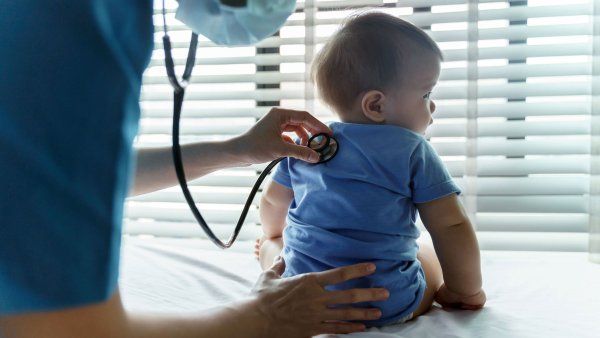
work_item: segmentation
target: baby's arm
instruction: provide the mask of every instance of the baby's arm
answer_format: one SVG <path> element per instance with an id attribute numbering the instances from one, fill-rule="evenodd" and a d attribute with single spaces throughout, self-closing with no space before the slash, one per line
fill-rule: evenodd
<path id="1" fill-rule="evenodd" d="M 286 187 L 274 181 L 271 181 L 263 192 L 260 203 L 259 211 L 263 230 L 265 237 L 271 239 L 281 237 L 284 228 L 286 224 L 286 220 L 288 209 L 294 197 L 293 190 Z"/>
<path id="2" fill-rule="evenodd" d="M 425 226 L 431 235 L 435 249 L 441 265 L 445 284 L 440 290 L 442 301 L 449 303 L 441 305 L 458 306 L 465 308 L 479 308 L 485 303 L 485 295 L 482 290 L 482 279 L 480 265 L 480 256 L 478 244 L 475 232 L 458 198 L 454 193 L 445 197 L 424 203 L 417 204 L 420 216 Z"/>

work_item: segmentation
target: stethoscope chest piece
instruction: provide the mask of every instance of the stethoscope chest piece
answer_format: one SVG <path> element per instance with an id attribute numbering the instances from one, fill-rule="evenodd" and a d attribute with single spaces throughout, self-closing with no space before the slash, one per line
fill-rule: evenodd
<path id="1" fill-rule="evenodd" d="M 322 133 L 314 135 L 309 139 L 308 143 L 308 147 L 316 151 L 320 154 L 320 160 L 316 163 L 323 163 L 328 161 L 332 159 L 337 153 L 339 146 L 337 140 L 332 136 Z"/>

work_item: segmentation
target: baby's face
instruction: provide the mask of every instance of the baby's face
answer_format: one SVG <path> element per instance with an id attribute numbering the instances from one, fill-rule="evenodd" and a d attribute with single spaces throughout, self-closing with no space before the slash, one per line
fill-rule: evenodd
<path id="1" fill-rule="evenodd" d="M 436 107 L 430 96 L 431 92 L 438 81 L 440 70 L 440 59 L 432 53 L 425 53 L 412 62 L 406 73 L 403 85 L 396 88 L 386 95 L 390 100 L 388 105 L 386 105 L 386 124 L 391 124 L 400 126 L 421 134 L 424 134 L 427 128 L 433 121 L 432 115 Z"/>

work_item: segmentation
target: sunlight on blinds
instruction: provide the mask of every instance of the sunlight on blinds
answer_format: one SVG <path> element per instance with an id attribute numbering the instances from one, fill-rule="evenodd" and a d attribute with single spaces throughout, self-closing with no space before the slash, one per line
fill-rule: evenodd
<path id="1" fill-rule="evenodd" d="M 440 46 L 444 54 L 440 81 L 432 94 L 438 108 L 428 136 L 464 193 L 463 199 L 476 226 L 482 249 L 584 251 L 588 248 L 588 196 L 590 192 L 591 113 L 592 101 L 592 0 L 549 1 L 543 0 L 495 1 L 486 0 L 340 1 L 298 1 L 297 9 L 278 33 L 254 47 L 219 48 L 201 36 L 194 73 L 182 114 L 182 143 L 227 138 L 245 131 L 273 106 L 308 110 L 324 121 L 335 121 L 335 117 L 319 100 L 307 73 L 314 55 L 348 16 L 361 11 L 374 9 L 396 15 L 426 30 Z M 200 209 L 222 238 L 231 231 L 253 182 L 264 165 L 225 170 L 194 181 L 190 186 Z M 204 236 L 187 207 L 178 186 L 127 200 L 126 232 L 173 236 Z M 155 14 L 155 50 L 145 75 L 141 101 L 143 115 L 136 143 L 140 147 L 170 144 L 172 96 L 163 66 L 162 21 L 157 0 Z M 190 31 L 174 18 L 176 1 L 168 1 L 168 22 L 178 73 L 183 73 Z M 240 239 L 251 239 L 259 234 L 257 207 L 251 210 Z"/>

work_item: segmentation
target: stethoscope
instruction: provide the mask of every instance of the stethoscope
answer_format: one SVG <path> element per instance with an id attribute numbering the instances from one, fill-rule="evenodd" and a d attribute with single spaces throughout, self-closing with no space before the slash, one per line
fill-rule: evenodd
<path id="1" fill-rule="evenodd" d="M 192 33 L 185 69 L 181 81 L 178 80 L 175 71 L 174 63 L 171 52 L 171 43 L 167 31 L 165 4 L 162 0 L 162 7 L 163 25 L 164 35 L 162 39 L 165 56 L 165 65 L 169 81 L 174 89 L 174 97 L 172 135 L 172 155 L 177 178 L 187 203 L 198 223 L 212 242 L 222 249 L 230 248 L 239 234 L 255 195 L 263 181 L 270 172 L 283 158 L 276 159 L 269 163 L 259 176 L 248 197 L 235 229 L 227 242 L 221 241 L 207 224 L 196 206 L 188 187 L 183 164 L 181 149 L 179 141 L 180 119 L 185 90 L 189 82 L 194 65 L 198 40 L 198 34 Z M 317 134 L 310 137 L 308 141 L 308 146 L 320 154 L 319 163 L 323 163 L 332 159 L 337 153 L 339 146 L 335 138 L 326 134 Z"/>

